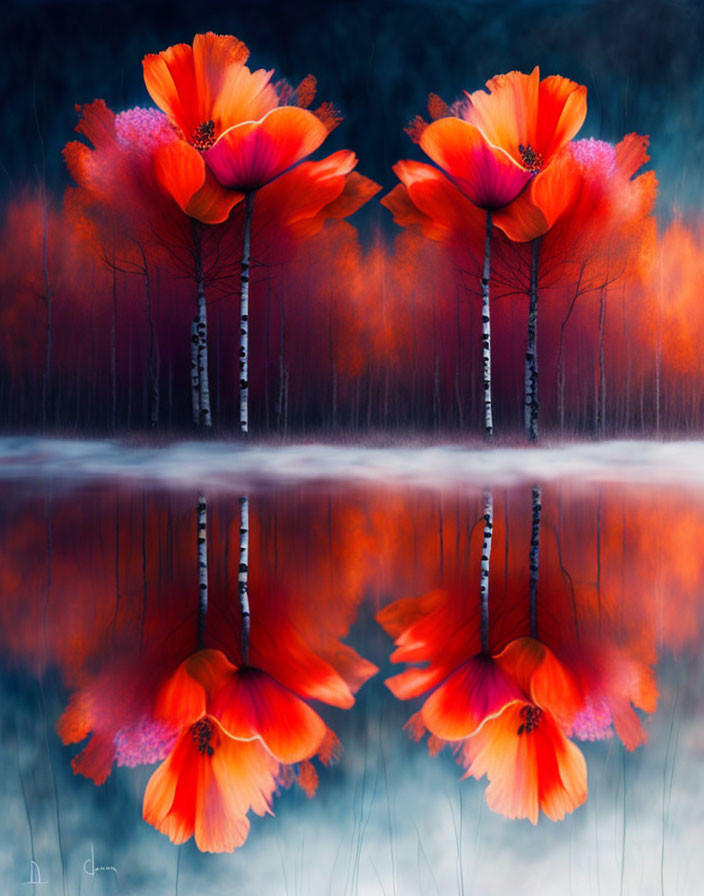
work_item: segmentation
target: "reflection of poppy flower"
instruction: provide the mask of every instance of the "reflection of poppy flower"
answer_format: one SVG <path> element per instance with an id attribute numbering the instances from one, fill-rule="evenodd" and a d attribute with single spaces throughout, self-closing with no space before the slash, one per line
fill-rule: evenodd
<path id="1" fill-rule="evenodd" d="M 584 802 L 587 795 L 587 772 L 585 760 L 578 747 L 567 739 L 549 711 L 533 703 L 518 701 L 506 707 L 500 715 L 490 720 L 473 736 L 463 741 L 460 750 L 460 760 L 467 768 L 467 774 L 479 778 L 486 774 L 489 781 L 486 797 L 489 808 L 510 818 L 527 818 L 536 825 L 540 809 L 552 820 L 559 820 Z"/>
<path id="2" fill-rule="evenodd" d="M 195 834 L 196 844 L 201 851 L 230 851 L 244 842 L 249 829 L 248 810 L 260 815 L 271 812 L 272 796 L 279 786 L 289 786 L 295 779 L 310 797 L 317 787 L 317 774 L 309 761 L 315 755 L 327 764 L 339 753 L 339 743 L 315 710 L 261 669 L 234 667 L 219 650 L 201 650 L 184 661 L 164 686 L 155 706 L 155 716 L 176 726 L 181 732 L 172 752 L 152 776 L 145 792 L 143 812 L 145 820 L 178 844 Z"/>
<path id="3" fill-rule="evenodd" d="M 310 102 L 314 94 L 311 80 L 299 98 L 299 105 L 280 105 L 281 96 L 271 81 L 272 72 L 263 70 L 251 71 L 245 64 L 249 54 L 247 47 L 232 35 L 196 34 L 192 46 L 179 44 L 157 54 L 146 56 L 143 62 L 145 83 L 153 100 L 168 116 L 183 137 L 179 154 L 202 165 L 201 152 L 208 166 L 223 186 L 245 192 L 256 190 L 307 156 L 320 146 L 337 120 L 327 107 L 318 115 L 300 106 Z"/>
<path id="4" fill-rule="evenodd" d="M 400 600 L 381 611 L 376 618 L 395 639 L 397 650 L 392 654 L 391 661 L 427 662 L 423 668 L 410 668 L 385 682 L 399 699 L 410 699 L 431 691 L 420 710 L 411 717 L 406 726 L 416 741 L 429 731 L 428 748 L 433 755 L 449 744 L 470 776 L 488 776 L 487 801 L 490 808 L 511 818 L 528 818 L 536 824 L 540 809 L 553 820 L 561 819 L 587 799 L 586 765 L 580 750 L 565 737 L 585 703 L 575 677 L 544 644 L 530 638 L 516 639 L 495 656 L 479 653 L 471 624 L 455 619 L 448 638 L 446 624 L 453 608 L 452 596 L 436 590 L 415 601 Z"/>
<path id="5" fill-rule="evenodd" d="M 276 787 L 277 761 L 256 738 L 245 740 L 231 737 L 214 717 L 204 714 L 182 730 L 171 753 L 150 778 L 144 796 L 144 819 L 170 838 L 176 844 L 183 843 L 193 835 L 199 850 L 213 852 L 230 851 L 245 842 L 249 829 L 247 813 L 250 809 L 260 816 L 271 811 L 271 799 Z"/>
<path id="6" fill-rule="evenodd" d="M 494 210 L 504 208 L 518 196 L 530 180 L 537 177 L 579 130 L 586 115 L 586 88 L 560 76 L 550 76 L 542 80 L 537 66 L 529 76 L 516 71 L 496 76 L 487 82 L 488 93 L 482 89 L 466 95 L 467 100 L 456 105 L 458 115 L 446 114 L 427 126 L 421 121 L 411 126 L 411 132 L 422 148 L 472 202 L 483 208 Z"/>

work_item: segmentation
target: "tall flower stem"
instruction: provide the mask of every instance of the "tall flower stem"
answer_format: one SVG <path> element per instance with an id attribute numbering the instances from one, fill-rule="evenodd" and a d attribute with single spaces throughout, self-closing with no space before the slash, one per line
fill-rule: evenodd
<path id="1" fill-rule="evenodd" d="M 238 572 L 238 588 L 241 616 L 241 657 L 243 665 L 247 665 L 249 654 L 250 614 L 248 588 L 248 564 L 249 542 L 249 504 L 247 496 L 240 496 L 240 554 Z"/>
<path id="2" fill-rule="evenodd" d="M 492 229 L 491 212 L 487 209 L 486 216 L 486 234 L 483 273 L 481 281 L 482 301 L 482 338 L 483 376 L 485 423 L 486 437 L 491 438 L 493 434 L 493 415 L 491 385 L 491 341 L 490 318 L 490 294 L 491 244 L 491 233 Z"/>
<path id="3" fill-rule="evenodd" d="M 250 266 L 251 227 L 254 197 L 254 193 L 247 193 L 245 200 L 245 212 L 243 246 L 240 277 L 241 283 L 240 328 L 239 375 L 240 395 L 240 432 L 243 437 L 247 437 L 249 428 L 248 409 L 248 333 Z"/>
<path id="4" fill-rule="evenodd" d="M 538 311 L 537 307 L 538 297 L 538 272 L 541 238 L 537 238 L 531 242 L 531 255 L 529 293 L 529 310 L 527 343 L 525 363 L 525 392 L 524 419 L 526 434 L 529 441 L 537 441 L 538 433 L 538 413 L 539 409 L 538 394 L 537 320 Z"/>
<path id="5" fill-rule="evenodd" d="M 530 625 L 531 637 L 536 638 L 538 633 L 537 618 L 537 591 L 539 568 L 539 540 L 542 504 L 541 503 L 541 486 L 535 485 L 532 490 L 532 519 L 529 564 L 529 591 Z"/>
<path id="6" fill-rule="evenodd" d="M 480 588 L 481 608 L 481 646 L 483 654 L 488 654 L 489 650 L 489 582 L 490 560 L 493 532 L 493 500 L 491 492 L 487 491 L 484 495 L 484 506 L 483 510 L 484 526 L 481 559 Z"/>
<path id="7" fill-rule="evenodd" d="M 204 647 L 205 624 L 208 606 L 208 570 L 207 547 L 207 505 L 206 500 L 202 493 L 199 493 L 197 503 L 197 542 L 199 585 L 198 622 L 197 629 L 198 649 Z"/>
<path id="8" fill-rule="evenodd" d="M 200 225 L 194 222 L 195 276 L 198 297 L 196 330 L 197 342 L 197 367 L 199 382 L 199 426 L 210 431 L 212 427 L 208 366 L 208 358 L 207 313 L 204 278 L 202 260 L 202 246 Z"/>

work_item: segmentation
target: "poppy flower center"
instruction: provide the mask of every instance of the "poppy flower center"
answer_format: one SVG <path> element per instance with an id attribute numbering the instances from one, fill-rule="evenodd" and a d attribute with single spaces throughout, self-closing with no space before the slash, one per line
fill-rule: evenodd
<path id="1" fill-rule="evenodd" d="M 537 152 L 528 144 L 524 145 L 519 143 L 519 151 L 524 167 L 532 173 L 536 173 L 541 170 L 544 162 L 542 154 Z"/>
<path id="2" fill-rule="evenodd" d="M 198 125 L 192 134 L 190 142 L 193 147 L 200 151 L 206 150 L 213 146 L 216 141 L 215 134 L 215 125 L 213 121 L 209 120 Z"/>
<path id="3" fill-rule="evenodd" d="M 530 733 L 540 725 L 543 715 L 543 710 L 536 706 L 532 705 L 524 705 L 520 711 L 520 715 L 523 721 L 517 731 L 519 736 L 525 733 Z"/>
<path id="4" fill-rule="evenodd" d="M 213 727 L 210 721 L 206 719 L 201 719 L 193 725 L 191 729 L 192 737 L 200 753 L 212 756 L 214 752 L 214 748 L 209 744 L 213 734 Z"/>

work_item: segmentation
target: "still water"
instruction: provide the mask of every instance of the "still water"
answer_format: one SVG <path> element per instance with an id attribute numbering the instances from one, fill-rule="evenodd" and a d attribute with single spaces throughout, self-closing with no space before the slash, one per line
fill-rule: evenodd
<path id="1" fill-rule="evenodd" d="M 266 450 L 242 464 L 209 445 L 202 454 L 161 452 L 161 467 L 131 448 L 75 457 L 72 447 L 5 444 L 0 517 L 2 695 L 0 879 L 3 893 L 113 893 L 312 894 L 695 893 L 703 876 L 702 597 L 704 593 L 704 491 L 695 446 L 663 446 L 651 470 L 634 446 L 569 453 L 493 451 L 492 469 L 482 465 L 480 452 L 375 452 L 351 460 L 318 447 L 276 454 L 285 468 L 267 469 Z"/>

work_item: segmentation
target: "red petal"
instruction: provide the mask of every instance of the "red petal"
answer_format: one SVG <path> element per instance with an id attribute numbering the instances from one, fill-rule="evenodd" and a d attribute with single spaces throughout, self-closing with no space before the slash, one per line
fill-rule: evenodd
<path id="1" fill-rule="evenodd" d="M 453 672 L 433 693 L 426 701 L 421 711 L 423 720 L 428 730 L 441 739 L 449 741 L 461 740 L 475 733 L 487 720 L 496 716 L 510 703 L 521 699 L 521 693 L 518 687 L 508 679 L 499 666 L 489 657 L 480 655 L 470 659 Z"/>
<path id="2" fill-rule="evenodd" d="M 327 128 L 312 112 L 295 107 L 279 107 L 266 114 L 260 121 L 239 124 L 224 132 L 213 146 L 203 154 L 208 165 L 222 185 L 247 192 L 258 189 L 310 154 L 322 144 L 328 133 Z"/>
<path id="3" fill-rule="evenodd" d="M 427 127 L 420 138 L 421 147 L 447 174 L 471 201 L 482 208 L 496 209 L 504 207 L 516 198 L 530 179 L 530 172 L 520 165 L 502 148 L 492 145 L 476 126 L 457 118 L 451 117 L 437 120 Z"/>
<path id="4" fill-rule="evenodd" d="M 261 670 L 248 668 L 232 676 L 229 683 L 214 696 L 212 704 L 213 712 L 221 721 L 226 732 L 236 739 L 247 740 L 259 736 L 272 754 L 283 763 L 288 764 L 312 757 L 317 751 L 325 737 L 327 729 L 320 716 L 298 697 Z"/>

